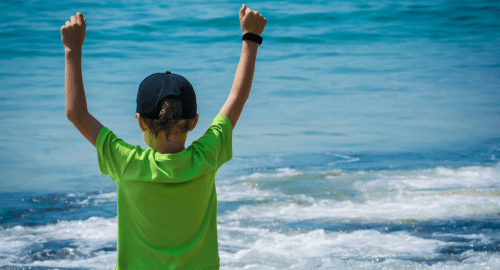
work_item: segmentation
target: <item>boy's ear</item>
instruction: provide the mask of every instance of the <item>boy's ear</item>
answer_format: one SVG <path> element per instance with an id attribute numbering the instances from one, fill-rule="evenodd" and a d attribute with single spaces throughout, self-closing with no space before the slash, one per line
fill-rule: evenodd
<path id="1" fill-rule="evenodd" d="M 198 122 L 199 118 L 199 114 L 196 114 L 195 118 L 194 118 L 190 121 L 190 125 L 188 131 L 192 131 L 196 126 Z"/>
<path id="2" fill-rule="evenodd" d="M 136 113 L 136 118 L 138 119 L 138 123 L 141 130 L 142 131 L 146 131 L 147 129 L 147 127 L 143 121 L 143 120 L 139 113 Z"/>

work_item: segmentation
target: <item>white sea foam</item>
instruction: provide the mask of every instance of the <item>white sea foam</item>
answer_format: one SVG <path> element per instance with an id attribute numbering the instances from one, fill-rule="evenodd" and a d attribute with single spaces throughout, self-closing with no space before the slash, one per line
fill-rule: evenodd
<path id="1" fill-rule="evenodd" d="M 397 171 L 381 172 L 377 173 L 378 179 L 368 182 L 357 182 L 358 187 L 364 186 L 368 188 L 373 188 L 380 187 L 385 188 L 395 186 L 417 190 L 422 190 L 435 189 L 433 190 L 456 188 L 488 188 L 493 186 L 500 187 L 500 166 L 491 167 L 472 166 L 453 169 L 442 167 L 437 167 L 433 169 L 410 171 Z"/>
<path id="2" fill-rule="evenodd" d="M 111 192 L 107 193 L 103 193 L 95 195 L 91 195 L 87 196 L 87 198 L 80 201 L 76 201 L 75 204 L 84 205 L 92 205 L 101 204 L 112 203 L 117 202 L 117 193 L 115 192 Z M 68 194 L 70 198 L 72 194 Z"/>
<path id="3" fill-rule="evenodd" d="M 331 155 L 342 158 L 342 159 L 328 163 L 327 166 L 333 166 L 342 163 L 347 163 L 356 162 L 360 160 L 360 158 L 356 157 L 346 156 L 348 155 L 336 154 L 331 154 Z"/>
<path id="4" fill-rule="evenodd" d="M 261 219 L 291 221 L 296 221 L 320 218 L 355 219 L 360 220 L 371 220 L 375 221 L 386 220 L 390 220 L 397 221 L 403 219 L 425 220 L 433 218 L 444 218 L 485 214 L 495 214 L 499 212 L 500 208 L 500 197 L 493 197 L 459 196 L 461 195 L 450 196 L 428 195 L 430 196 L 392 198 L 380 200 L 369 200 L 362 203 L 347 201 L 321 200 L 315 202 L 310 205 L 298 204 L 294 202 L 289 203 L 279 202 L 266 204 L 252 205 L 245 205 L 240 207 L 235 211 L 228 214 L 223 218 L 232 220 L 243 219 Z"/>
<path id="5" fill-rule="evenodd" d="M 73 197 L 82 196 L 85 194 L 81 193 L 68 193 L 67 196 L 69 197 Z"/>
<path id="6" fill-rule="evenodd" d="M 500 269 L 500 253 L 478 252 L 474 252 L 470 250 L 465 252 L 460 255 L 464 260 L 460 261 L 453 261 L 439 262 L 431 266 L 423 265 L 424 267 L 421 269 L 438 270 L 446 269 L 469 270 L 477 269 L 492 270 L 496 270 Z"/>
<path id="7" fill-rule="evenodd" d="M 290 195 L 282 193 L 278 191 L 262 190 L 257 187 L 259 186 L 246 182 L 240 184 L 224 185 L 217 186 L 217 199 L 219 202 L 240 201 L 250 200 L 259 201 L 274 199 L 280 199 L 287 198 L 296 201 L 308 202 L 311 203 L 315 201 L 313 197 L 302 194 L 294 194 Z"/>
<path id="8" fill-rule="evenodd" d="M 17 226 L 0 231 L 0 254 L 4 255 L 0 259 L 0 265 L 16 265 L 20 266 L 20 260 L 26 259 L 28 255 L 23 254 L 32 244 L 36 243 L 40 244 L 68 240 L 72 241 L 71 247 L 64 248 L 68 253 L 87 254 L 100 249 L 116 242 L 117 236 L 117 222 L 116 218 L 109 219 L 98 217 L 92 217 L 86 220 L 72 221 L 62 221 L 58 223 L 34 227 L 25 227 Z M 81 267 L 83 265 L 98 269 L 112 269 L 116 263 L 116 252 L 106 252 L 102 251 L 95 253 L 96 257 L 79 260 L 54 260 L 36 261 L 26 264 L 22 264 L 22 266 L 40 266 L 63 267 Z"/>
<path id="9" fill-rule="evenodd" d="M 221 225 L 218 226 L 221 263 L 221 269 L 382 269 L 497 269 L 500 264 L 500 255 L 496 253 L 478 252 L 468 251 L 458 256 L 464 261 L 450 260 L 429 265 L 422 262 L 412 261 L 411 258 L 418 258 L 429 260 L 438 258 L 443 255 L 437 251 L 453 243 L 436 240 L 420 238 L 405 232 L 382 233 L 372 230 L 361 230 L 348 233 L 326 232 L 322 229 L 306 232 L 299 232 L 287 233 L 266 229 L 233 227 Z"/>
<path id="10" fill-rule="evenodd" d="M 474 240 L 481 242 L 483 244 L 487 244 L 491 242 L 489 237 L 487 237 L 483 234 L 471 234 L 467 235 L 463 234 L 443 233 L 433 233 L 432 236 L 435 237 L 446 237 L 461 238 L 465 239 Z"/>
<path id="11" fill-rule="evenodd" d="M 445 242 L 420 238 L 411 235 L 405 232 L 398 232 L 385 234 L 372 230 L 362 230 L 349 233 L 340 233 L 326 232 L 321 229 L 304 233 L 296 232 L 292 234 L 287 234 L 280 232 L 272 232 L 267 229 L 259 229 L 251 228 L 245 229 L 220 226 L 219 231 L 220 246 L 233 246 L 238 250 L 234 252 L 220 251 L 221 262 L 223 262 L 221 269 L 235 269 L 231 267 L 245 265 L 251 269 L 256 269 L 252 266 L 265 265 L 279 269 L 297 268 L 302 269 L 311 269 L 322 266 L 336 266 L 343 261 L 353 260 L 354 262 L 363 263 L 368 260 L 376 260 L 382 257 L 392 257 L 397 258 L 410 256 L 431 258 L 437 255 L 435 250 L 439 247 L 446 246 Z M 334 264 L 324 263 L 329 260 L 333 260 Z"/>
<path id="12" fill-rule="evenodd" d="M 474 215 L 493 214 L 500 212 L 500 196 L 497 196 L 499 167 L 467 167 L 456 169 L 439 167 L 431 170 L 362 172 L 328 175 L 319 178 L 325 181 L 349 183 L 352 188 L 359 191 L 361 195 L 344 194 L 347 199 L 342 201 L 337 198 L 318 198 L 310 194 L 284 194 L 277 185 L 265 190 L 258 180 L 273 179 L 301 175 L 301 179 L 311 175 L 311 181 L 316 181 L 319 175 L 325 175 L 325 171 L 309 172 L 286 168 L 251 175 L 217 186 L 219 202 L 234 202 L 252 200 L 258 202 L 250 205 L 243 205 L 233 212 L 220 213 L 218 217 L 218 233 L 222 269 L 383 269 L 488 269 L 493 269 L 500 264 L 500 257 L 496 254 L 467 251 L 461 257 L 462 261 L 452 260 L 428 265 L 422 262 L 407 260 L 415 257 L 430 260 L 441 255 L 437 250 L 455 243 L 417 237 L 405 231 L 384 233 L 374 230 L 361 230 L 350 232 L 329 232 L 321 229 L 310 231 L 274 229 L 243 227 L 249 221 L 269 222 L 273 224 L 318 219 L 332 219 L 340 221 L 361 220 L 372 222 L 424 220 L 454 217 L 469 217 Z M 97 251 L 116 244 L 117 230 L 116 218 L 109 219 L 94 217 L 80 221 L 67 221 L 35 227 L 14 227 L 0 231 L 0 265 L 20 266 L 71 267 L 85 266 L 94 269 L 113 269 L 116 263 L 116 251 Z M 22 264 L 20 260 L 27 257 L 21 252 L 35 243 L 55 242 L 69 240 L 72 244 L 65 248 L 68 253 L 82 254 L 93 253 L 93 257 L 76 256 L 68 260 L 55 260 L 33 261 Z M 464 239 L 488 245 L 495 236 L 479 234 L 459 234 L 434 232 L 433 237 Z M 116 192 L 88 195 L 81 203 L 94 205 L 116 201 Z M 474 185 L 474 179 L 478 179 L 478 186 Z M 83 195 L 68 194 L 74 197 Z"/>
<path id="13" fill-rule="evenodd" d="M 117 193 L 115 192 L 111 192 L 109 193 L 103 193 L 95 196 L 95 203 L 107 203 L 116 202 L 117 200 Z"/>
<path id="14" fill-rule="evenodd" d="M 257 172 L 249 175 L 243 176 L 238 177 L 238 180 L 247 180 L 260 179 L 279 178 L 290 177 L 298 175 L 301 175 L 302 173 L 294 169 L 288 168 L 279 168 L 275 170 L 277 171 L 276 172 L 270 173 L 259 173 Z"/>
<path id="15" fill-rule="evenodd" d="M 222 202 L 227 201 L 231 201 L 254 200 L 259 201 L 264 200 L 271 197 L 276 196 L 276 193 L 271 191 L 261 190 L 255 187 L 251 187 L 249 183 L 244 183 L 240 185 L 223 185 L 217 187 L 217 200 Z"/>
<path id="16" fill-rule="evenodd" d="M 84 267 L 86 268 L 103 270 L 108 269 L 115 269 L 116 263 L 116 258 L 117 254 L 116 251 L 112 252 L 106 252 L 105 251 L 94 253 L 95 257 L 87 258 L 83 259 L 63 260 L 55 260 L 35 261 L 28 266 L 60 267 L 71 268 L 79 268 Z"/>
<path id="17" fill-rule="evenodd" d="M 330 199 L 316 199 L 308 194 L 285 194 L 281 192 L 279 184 L 275 189 L 261 189 L 261 185 L 257 186 L 247 182 L 234 183 L 221 186 L 218 193 L 220 201 L 227 201 L 250 200 L 261 201 L 273 198 L 278 198 L 278 202 L 264 203 L 240 206 L 236 211 L 226 214 L 223 219 L 229 220 L 248 219 L 275 219 L 287 221 L 297 221 L 318 218 L 326 218 L 376 220 L 394 220 L 407 219 L 424 220 L 436 218 L 464 217 L 472 215 L 495 214 L 500 213 L 500 193 L 494 188 L 500 186 L 500 166 L 492 167 L 482 167 L 477 166 L 452 169 L 441 167 L 428 170 L 400 171 L 356 172 L 323 177 L 326 181 L 350 183 L 353 188 L 360 192 L 354 195 L 338 193 L 334 190 L 327 190 L 326 194 L 340 194 L 344 201 L 339 201 L 337 196 Z M 302 178 L 307 178 L 308 174 L 288 169 L 286 175 L 296 175 L 300 173 Z M 325 173 L 321 172 L 311 172 L 311 184 L 317 182 L 317 176 Z M 281 198 L 290 198 L 295 201 L 282 202 Z M 257 176 L 263 179 L 270 177 L 263 173 Z M 258 178 L 255 173 L 243 179 Z M 303 191 L 299 185 L 296 190 Z M 467 190 L 459 190 L 466 186 Z M 274 177 L 280 173 L 273 173 Z M 473 183 L 477 184 L 478 188 Z"/>

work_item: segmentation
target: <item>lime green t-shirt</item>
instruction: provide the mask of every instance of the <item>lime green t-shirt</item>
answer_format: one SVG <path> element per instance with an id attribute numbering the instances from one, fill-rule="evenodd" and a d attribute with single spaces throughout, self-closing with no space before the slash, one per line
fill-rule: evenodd
<path id="1" fill-rule="evenodd" d="M 118 226 L 117 255 L 117 269 L 219 269 L 220 263 L 218 252 L 217 223 L 217 200 L 215 182 L 215 175 L 219 167 L 232 158 L 232 125 L 225 115 L 218 114 L 205 134 L 181 152 L 172 154 L 163 154 L 150 148 L 144 150 L 137 146 L 133 146 L 116 137 L 106 126 L 99 133 L 96 144 L 100 172 L 110 176 L 117 184 Z"/>

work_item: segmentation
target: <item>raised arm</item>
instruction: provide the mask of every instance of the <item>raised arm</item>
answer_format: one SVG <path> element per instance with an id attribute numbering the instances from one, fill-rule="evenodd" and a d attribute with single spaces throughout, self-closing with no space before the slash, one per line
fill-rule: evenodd
<path id="1" fill-rule="evenodd" d="M 237 122 L 248 97 L 251 89 L 254 72 L 258 46 L 258 43 L 247 40 L 243 40 L 241 57 L 238 65 L 232 87 L 229 96 L 219 113 L 225 115 L 230 121 L 234 129 Z M 239 11 L 239 18 L 241 27 L 243 34 L 249 32 L 260 36 L 264 30 L 267 20 L 257 12 L 249 9 L 243 4 L 242 8 Z"/>
<path id="2" fill-rule="evenodd" d="M 97 137 L 100 131 L 103 127 L 101 123 L 97 120 L 88 112 L 85 93 L 83 84 L 81 63 L 82 57 L 82 46 L 85 38 L 86 22 L 81 13 L 77 13 L 76 16 L 71 16 L 71 21 L 66 21 L 65 25 L 61 27 L 61 37 L 65 50 L 65 90 L 66 112 L 67 117 L 87 140 L 95 146 Z"/>

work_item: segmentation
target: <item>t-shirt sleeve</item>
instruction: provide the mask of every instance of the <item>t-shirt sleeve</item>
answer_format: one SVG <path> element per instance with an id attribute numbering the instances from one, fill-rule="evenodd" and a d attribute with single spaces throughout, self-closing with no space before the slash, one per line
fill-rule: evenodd
<path id="1" fill-rule="evenodd" d="M 218 114 L 214 119 L 212 123 L 203 136 L 192 144 L 205 153 L 205 158 L 208 159 L 214 158 L 217 168 L 226 162 L 232 159 L 232 124 L 226 116 L 222 114 Z"/>
<path id="2" fill-rule="evenodd" d="M 134 158 L 134 156 L 141 155 L 142 152 L 139 146 L 133 146 L 120 139 L 111 131 L 107 128 L 103 126 L 98 136 L 96 142 L 96 150 L 97 152 L 99 169 L 101 173 L 109 176 L 116 181 L 118 181 L 124 173 Z"/>

